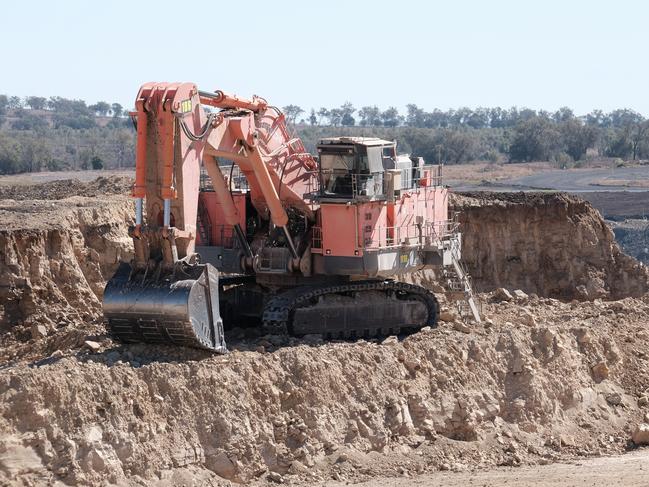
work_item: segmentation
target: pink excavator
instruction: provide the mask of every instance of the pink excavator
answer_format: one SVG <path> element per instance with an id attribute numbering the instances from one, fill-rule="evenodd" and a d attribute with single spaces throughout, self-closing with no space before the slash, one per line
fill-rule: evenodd
<path id="1" fill-rule="evenodd" d="M 135 197 L 135 225 L 130 229 L 135 251 L 133 262 L 122 264 L 105 289 L 103 307 L 110 331 L 121 341 L 177 344 L 226 352 L 224 329 L 244 325 L 261 327 L 264 333 L 301 335 L 312 334 L 351 339 L 411 331 L 437 324 L 439 305 L 433 293 L 424 287 L 405 283 L 400 277 L 428 268 L 439 269 L 438 277 L 464 298 L 474 319 L 480 320 L 467 276 L 460 262 L 461 240 L 456 224 L 449 216 L 447 188 L 442 185 L 441 166 L 427 165 L 421 158 L 398 155 L 395 142 L 375 138 L 341 137 L 321 139 L 315 157 L 306 151 L 301 139 L 291 136 L 282 112 L 257 95 L 249 100 L 222 93 L 201 91 L 193 83 L 148 83 L 140 87 L 133 116 L 137 129 Z"/>

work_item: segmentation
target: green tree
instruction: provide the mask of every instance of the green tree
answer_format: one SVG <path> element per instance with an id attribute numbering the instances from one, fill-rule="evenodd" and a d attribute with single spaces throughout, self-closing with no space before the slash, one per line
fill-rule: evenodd
<path id="1" fill-rule="evenodd" d="M 288 105 L 282 108 L 284 113 L 289 124 L 294 125 L 296 121 L 300 114 L 304 113 L 304 110 L 300 107 L 296 105 Z"/>
<path id="2" fill-rule="evenodd" d="M 606 151 L 608 156 L 625 158 L 631 156 L 633 160 L 637 159 L 641 148 L 646 142 L 649 136 L 649 121 L 645 120 L 643 116 L 633 110 L 625 109 L 621 109 L 611 112 L 608 116 L 611 121 L 611 126 L 615 128 L 613 132 L 609 137 L 609 142 Z"/>
<path id="3" fill-rule="evenodd" d="M 394 127 L 398 126 L 401 122 L 402 118 L 399 114 L 397 109 L 394 107 L 390 107 L 381 113 L 381 119 L 384 126 L 389 127 Z"/>
<path id="4" fill-rule="evenodd" d="M 88 108 L 93 111 L 96 115 L 103 116 L 108 116 L 109 113 L 111 109 L 111 104 L 110 106 L 107 102 L 101 101 L 100 101 L 92 105 L 91 104 Z"/>
<path id="5" fill-rule="evenodd" d="M 610 119 L 601 109 L 596 109 L 585 116 L 585 121 L 588 125 L 600 127 L 606 127 L 610 125 Z"/>
<path id="6" fill-rule="evenodd" d="M 474 133 L 466 130 L 449 130 L 447 129 L 443 135 L 443 142 L 442 147 L 446 155 L 448 161 L 457 164 L 474 159 L 476 155 L 475 152 L 477 148 L 477 139 Z"/>
<path id="7" fill-rule="evenodd" d="M 330 115 L 330 111 L 326 108 L 325 107 L 321 107 L 318 111 L 317 113 L 318 117 L 318 125 L 322 125 L 324 120 L 328 120 Z"/>
<path id="8" fill-rule="evenodd" d="M 350 102 L 346 102 L 340 107 L 341 115 L 342 113 L 341 120 L 341 125 L 346 126 L 355 126 L 355 120 L 353 114 L 356 110 Z"/>
<path id="9" fill-rule="evenodd" d="M 318 118 L 316 114 L 315 109 L 312 108 L 310 112 L 309 118 L 309 122 L 312 126 L 317 125 L 318 121 Z"/>
<path id="10" fill-rule="evenodd" d="M 490 122 L 489 115 L 489 110 L 485 108 L 479 107 L 473 111 L 466 117 L 465 124 L 475 129 L 479 129 L 483 128 L 488 127 Z"/>
<path id="11" fill-rule="evenodd" d="M 520 121 L 516 126 L 513 140 L 509 150 L 509 157 L 512 162 L 519 162 L 542 161 L 549 160 L 553 152 L 556 148 L 558 136 L 559 135 L 552 122 L 544 118 L 536 116 L 535 117 Z"/>
<path id="12" fill-rule="evenodd" d="M 111 109 L 113 116 L 114 117 L 121 117 L 124 111 L 122 105 L 118 103 L 114 103 L 111 105 Z"/>
<path id="13" fill-rule="evenodd" d="M 22 152 L 21 157 L 24 169 L 30 172 L 36 172 L 40 171 L 42 167 L 47 165 L 52 156 L 49 148 L 42 139 L 31 139 L 23 142 L 22 147 Z"/>
<path id="14" fill-rule="evenodd" d="M 596 142 L 598 133 L 596 127 L 585 124 L 580 120 L 576 118 L 562 117 L 563 122 L 559 126 L 559 130 L 561 135 L 563 146 L 565 151 L 573 160 L 577 161 L 581 159 L 585 156 L 588 149 Z"/>
<path id="15" fill-rule="evenodd" d="M 28 113 L 25 109 L 18 109 L 15 113 L 16 119 L 11 123 L 11 127 L 16 130 L 33 130 L 40 129 L 50 126 L 46 119 L 41 116 L 32 113 Z"/>
<path id="16" fill-rule="evenodd" d="M 568 107 L 563 106 L 552 115 L 552 119 L 557 123 L 566 122 L 570 120 L 575 118 L 573 111 Z"/>
<path id="17" fill-rule="evenodd" d="M 26 98 L 26 106 L 27 106 L 34 110 L 41 110 L 45 109 L 47 100 L 45 97 L 31 96 L 30 96 Z"/>
<path id="18" fill-rule="evenodd" d="M 14 174 L 25 170 L 22 164 L 20 156 L 20 146 L 16 141 L 0 133 L 0 174 Z"/>
<path id="19" fill-rule="evenodd" d="M 104 164 L 101 158 L 100 157 L 95 155 L 90 159 L 90 163 L 93 170 L 99 170 L 104 168 Z"/>
<path id="20" fill-rule="evenodd" d="M 8 100 L 8 108 L 11 109 L 17 109 L 22 108 L 23 104 L 21 98 L 17 96 L 10 96 Z"/>
<path id="21" fill-rule="evenodd" d="M 112 152 L 115 154 L 116 158 L 117 167 L 121 168 L 127 165 L 134 165 L 134 161 L 133 157 L 135 150 L 133 130 L 120 129 L 114 136 L 114 149 Z"/>
<path id="22" fill-rule="evenodd" d="M 382 125 L 381 118 L 381 113 L 380 109 L 376 106 L 365 106 L 360 109 L 358 115 L 359 113 L 360 120 L 359 124 L 362 126 L 367 126 L 376 127 Z"/>
<path id="23" fill-rule="evenodd" d="M 405 121 L 406 125 L 412 127 L 423 127 L 425 119 L 425 114 L 424 110 L 418 107 L 414 104 L 406 104 L 407 112 Z"/>
<path id="24" fill-rule="evenodd" d="M 643 144 L 647 142 L 649 134 L 649 121 L 646 120 L 635 124 L 631 128 L 630 133 L 630 137 L 632 152 L 632 159 L 635 161 L 639 155 L 640 149 Z"/>
<path id="25" fill-rule="evenodd" d="M 335 108 L 330 110 L 329 115 L 329 120 L 331 125 L 335 127 L 337 127 L 341 125 L 343 117 L 343 113 L 340 108 Z"/>

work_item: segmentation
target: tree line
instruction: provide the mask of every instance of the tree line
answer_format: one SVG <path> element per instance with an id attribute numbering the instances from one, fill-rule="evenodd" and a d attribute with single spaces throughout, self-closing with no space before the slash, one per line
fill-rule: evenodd
<path id="1" fill-rule="evenodd" d="M 428 161 L 458 164 L 479 160 L 497 163 L 541 161 L 554 161 L 558 167 L 570 167 L 592 158 L 619 158 L 625 160 L 649 159 L 649 120 L 631 109 L 620 109 L 607 112 L 595 110 L 585 116 L 577 116 L 570 108 L 564 107 L 554 112 L 524 108 L 465 108 L 427 111 L 410 103 L 403 114 L 395 107 L 364 106 L 357 110 L 349 101 L 339 107 L 304 110 L 296 105 L 287 105 L 283 110 L 290 127 L 302 138 L 308 150 L 314 152 L 318 139 L 337 135 L 360 136 L 374 136 L 398 141 L 400 151 L 423 157 Z M 47 170 L 67 170 L 127 167 L 134 166 L 135 135 L 128 113 L 119 103 L 98 102 L 88 106 L 85 101 L 57 97 L 30 96 L 23 98 L 0 94 L 0 174 Z"/>
<path id="2" fill-rule="evenodd" d="M 481 160 L 500 162 L 555 161 L 561 168 L 583 160 L 589 155 L 594 158 L 608 157 L 635 160 L 649 158 L 649 120 L 632 109 L 619 109 L 608 112 L 596 110 L 579 117 L 567 106 L 553 112 L 523 108 L 466 108 L 427 111 L 414 104 L 407 105 L 405 114 L 401 115 L 395 106 L 382 110 L 376 106 L 364 106 L 358 110 L 348 101 L 340 107 L 331 109 L 324 107 L 307 112 L 297 105 L 283 107 L 287 120 L 303 133 L 321 133 L 315 127 L 334 127 L 339 132 L 392 137 L 399 141 L 404 148 L 431 161 L 441 160 L 450 163 L 459 163 Z"/>
<path id="3" fill-rule="evenodd" d="M 0 94 L 0 174 L 9 174 L 47 170 L 70 170 L 111 168 L 132 166 L 135 142 L 132 125 L 123 108 L 119 103 L 98 102 L 88 106 L 85 101 L 64 98 L 56 96 L 48 98 L 36 96 L 20 97 Z"/>

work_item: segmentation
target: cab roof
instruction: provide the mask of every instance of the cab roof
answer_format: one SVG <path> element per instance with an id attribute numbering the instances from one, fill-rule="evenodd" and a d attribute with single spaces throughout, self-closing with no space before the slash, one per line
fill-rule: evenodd
<path id="1" fill-rule="evenodd" d="M 364 146 L 394 146 L 396 142 L 373 137 L 330 137 L 328 138 L 324 138 L 320 140 L 319 145 L 353 144 Z"/>

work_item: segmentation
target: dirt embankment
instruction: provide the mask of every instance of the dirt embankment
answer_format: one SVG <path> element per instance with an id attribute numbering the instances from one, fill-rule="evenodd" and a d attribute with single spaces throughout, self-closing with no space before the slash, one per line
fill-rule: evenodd
<path id="1" fill-rule="evenodd" d="M 0 233 L 0 279 L 3 284 L 0 372 L 0 480 L 33 485 L 111 483 L 121 485 L 223 485 L 227 479 L 247 483 L 288 482 L 304 486 L 331 479 L 356 481 L 381 476 L 411 476 L 421 472 L 549 463 L 561 459 L 616 453 L 635 447 L 630 435 L 638 423 L 649 421 L 649 354 L 649 302 L 646 297 L 607 302 L 598 300 L 567 303 L 534 295 L 501 302 L 502 293 L 483 295 L 485 322 L 479 326 L 450 321 L 400 340 L 393 336 L 382 341 L 324 342 L 312 336 L 304 339 L 229 337 L 232 353 L 217 357 L 197 351 L 144 345 L 120 345 L 105 334 L 98 315 L 102 284 L 119 259 L 129 258 L 130 246 L 125 227 L 133 212 L 129 199 L 119 196 L 57 198 L 58 190 L 50 198 L 31 201 L 0 200 L 0 218 L 7 224 Z M 465 255 L 483 287 L 501 285 L 561 296 L 571 283 L 554 288 L 543 284 L 567 274 L 587 290 L 583 297 L 638 295 L 646 284 L 646 277 L 615 245 L 608 230 L 590 206 L 562 195 L 505 200 L 474 195 L 457 202 L 464 210 Z M 601 279 L 601 292 L 589 294 L 588 279 Z"/>
<path id="2" fill-rule="evenodd" d="M 76 186 L 68 182 L 59 193 L 43 192 L 49 199 L 33 199 L 29 200 L 7 199 L 0 200 L 0 219 L 3 223 L 0 233 L 0 342 L 1 346 L 0 358 L 6 360 L 22 352 L 8 346 L 17 341 L 26 345 L 32 337 L 36 339 L 38 347 L 32 345 L 25 348 L 37 353 L 40 346 L 51 351 L 66 343 L 73 344 L 84 338 L 89 331 L 72 332 L 73 328 L 95 324 L 101 331 L 101 298 L 106 280 L 115 270 L 120 261 L 131 259 L 132 245 L 127 233 L 128 224 L 132 217 L 132 202 L 124 196 L 104 194 L 92 198 L 75 196 L 64 199 L 55 196 Z M 86 185 L 78 184 L 76 189 L 89 190 Z M 27 193 L 38 194 L 36 189 L 27 188 Z"/>
<path id="3" fill-rule="evenodd" d="M 106 195 L 128 195 L 133 182 L 132 178 L 121 176 L 114 176 L 108 177 L 100 176 L 93 180 L 84 182 L 76 179 L 59 179 L 36 184 L 8 184 L 4 180 L 0 186 L 0 200 L 12 199 L 18 201 L 45 200 L 59 200 L 75 196 L 79 196 L 93 198 L 102 197 Z"/>
<path id="4" fill-rule="evenodd" d="M 596 210 L 588 203 L 574 196 L 560 193 L 465 193 L 453 196 L 453 205 L 460 213 L 461 230 L 463 234 L 463 259 L 479 291 L 486 291 L 499 287 L 516 288 L 543 296 L 565 299 L 617 299 L 627 296 L 642 296 L 649 288 L 649 274 L 646 268 L 620 250 L 613 233 Z"/>
<path id="5" fill-rule="evenodd" d="M 448 323 L 435 330 L 422 331 L 399 342 L 395 336 L 382 342 L 324 343 L 316 340 L 280 342 L 271 337 L 253 342 L 240 341 L 230 355 L 209 357 L 201 353 L 140 345 L 121 346 L 105 339 L 99 352 L 75 351 L 58 354 L 31 365 L 21 363 L 0 372 L 0 476 L 42 480 L 43 485 L 58 479 L 69 484 L 96 484 L 102 479 L 113 483 L 162 485 L 187 475 L 213 485 L 224 478 L 245 482 L 285 481 L 308 486 L 325 479 L 352 480 L 499 465 L 542 464 L 562 459 L 623 452 L 630 445 L 631 432 L 647 410 L 647 321 L 649 307 L 645 301 L 629 299 L 622 302 L 565 304 L 552 300 L 531 299 L 518 302 L 486 305 L 487 324 L 466 329 L 465 325 Z"/>

